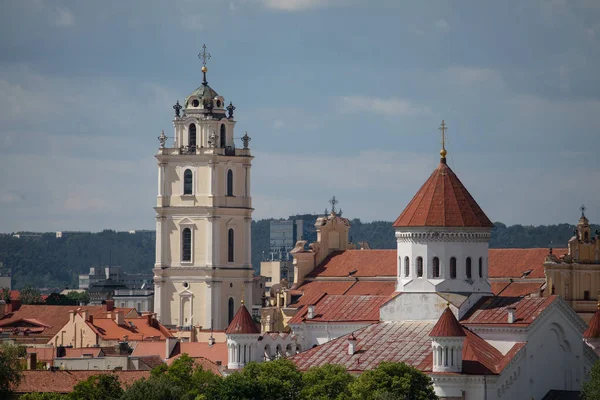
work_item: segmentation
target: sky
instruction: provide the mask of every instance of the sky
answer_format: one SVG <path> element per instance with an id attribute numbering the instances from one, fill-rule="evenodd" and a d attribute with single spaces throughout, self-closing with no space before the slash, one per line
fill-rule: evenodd
<path id="1" fill-rule="evenodd" d="M 477 1 L 322 0 L 70 1 L 21 0 L 0 3 L 0 232 L 32 231 L 153 229 L 157 188 L 156 154 L 161 130 L 172 134 L 173 104 L 182 100 L 202 83 L 201 63 L 197 56 L 205 43 L 210 54 L 208 80 L 212 88 L 236 106 L 236 138 L 247 130 L 253 155 L 252 180 L 254 219 L 286 217 L 298 213 L 322 213 L 335 194 L 346 218 L 394 221 L 439 163 L 441 121 L 446 120 L 448 163 L 492 221 L 527 225 L 576 223 L 583 203 L 591 223 L 600 222 L 600 2 L 595 0 Z"/>

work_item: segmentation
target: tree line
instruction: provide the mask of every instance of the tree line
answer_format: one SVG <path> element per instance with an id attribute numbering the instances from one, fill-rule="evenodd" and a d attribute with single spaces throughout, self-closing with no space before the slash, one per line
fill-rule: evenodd
<path id="1" fill-rule="evenodd" d="M 12 270 L 14 288 L 21 288 L 28 284 L 35 287 L 59 289 L 78 287 L 78 275 L 89 272 L 89 267 L 101 267 L 111 265 L 120 265 L 129 273 L 149 273 L 153 268 L 155 253 L 155 233 L 150 231 L 134 233 L 120 232 L 107 230 L 97 233 L 70 234 L 63 238 L 56 238 L 55 233 L 45 233 L 32 238 L 25 237 L 17 238 L 10 234 L 0 234 L 0 262 Z M 533 226 L 514 225 L 509 226 L 497 221 L 492 231 L 490 247 L 499 248 L 560 247 L 565 247 L 575 227 L 568 224 Z M 392 223 L 387 221 L 376 221 L 365 223 L 356 218 L 351 221 L 350 235 L 354 243 L 368 242 L 372 249 L 392 249 L 396 247 Z M 263 253 L 269 254 L 269 246 L 270 218 L 252 222 L 252 263 L 254 268 L 258 271 Z M 593 225 L 592 230 L 600 229 L 599 225 Z"/>

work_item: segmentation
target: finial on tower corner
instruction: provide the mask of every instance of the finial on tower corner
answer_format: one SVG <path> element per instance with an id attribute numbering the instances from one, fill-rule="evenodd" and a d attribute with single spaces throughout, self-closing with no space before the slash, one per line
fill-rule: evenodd
<path id="1" fill-rule="evenodd" d="M 441 131 L 442 135 L 442 139 L 441 144 L 442 144 L 442 148 L 440 151 L 441 161 L 442 163 L 446 163 L 446 158 L 447 152 L 445 148 L 445 134 L 448 128 L 447 127 L 444 120 L 443 119 L 439 129 Z"/>
<path id="2" fill-rule="evenodd" d="M 208 70 L 206 66 L 206 61 L 211 58 L 211 54 L 206 52 L 206 47 L 205 43 L 202 47 L 203 49 L 202 53 L 198 53 L 198 58 L 203 60 L 202 61 L 203 66 L 202 68 L 203 76 L 203 80 L 202 84 L 207 86 L 206 74 Z"/>

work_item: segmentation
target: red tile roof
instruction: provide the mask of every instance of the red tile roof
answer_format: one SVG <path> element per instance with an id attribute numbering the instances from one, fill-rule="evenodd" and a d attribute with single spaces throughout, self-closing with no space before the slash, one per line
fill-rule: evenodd
<path id="1" fill-rule="evenodd" d="M 165 339 L 161 341 L 155 341 L 137 342 L 134 349 L 133 348 L 132 356 L 144 357 L 145 356 L 157 355 L 164 359 L 167 359 L 169 355 L 166 354 L 166 346 Z"/>
<path id="2" fill-rule="evenodd" d="M 310 323 L 337 322 L 369 322 L 373 323 L 379 321 L 379 312 L 380 308 L 389 298 L 389 296 L 368 296 L 336 295 L 326 295 L 319 298 L 315 305 L 315 313 L 314 318 L 310 319 L 306 318 L 308 307 L 307 305 L 303 306 L 299 310 L 289 322 L 289 324 Z"/>
<path id="3" fill-rule="evenodd" d="M 358 281 L 349 289 L 343 294 L 348 295 L 379 295 L 388 296 L 395 292 L 396 286 L 396 281 Z"/>
<path id="4" fill-rule="evenodd" d="M 223 365 L 227 365 L 228 361 L 228 350 L 226 342 L 221 342 L 215 343 L 211 346 L 204 342 L 180 342 L 174 351 L 175 354 L 167 361 L 169 365 L 176 359 L 180 357 L 183 353 L 193 358 L 200 358 L 208 360 L 213 363 L 219 362 Z"/>
<path id="5" fill-rule="evenodd" d="M 150 375 L 150 371 L 72 371 L 62 370 L 58 371 L 40 370 L 28 370 L 22 372 L 22 380 L 13 390 L 18 394 L 37 392 L 69 393 L 73 391 L 74 386 L 78 383 L 85 380 L 94 375 L 109 374 L 116 375 L 123 386 L 128 387 L 136 381 L 143 378 L 148 378 Z"/>
<path id="6" fill-rule="evenodd" d="M 600 309 L 598 309 L 594 314 L 588 325 L 588 329 L 584 332 L 583 337 L 588 339 L 592 339 L 600 338 Z"/>
<path id="7" fill-rule="evenodd" d="M 345 367 L 348 371 L 359 372 L 374 369 L 381 361 L 402 362 L 429 373 L 432 369 L 432 359 L 431 340 L 428 335 L 434 326 L 432 322 L 420 321 L 404 321 L 400 322 L 384 322 L 370 325 L 353 333 L 357 340 L 354 355 L 348 355 L 348 334 L 296 355 L 290 358 L 302 371 L 314 366 L 321 366 L 325 364 L 336 364 Z M 477 335 L 465 329 L 465 344 L 463 348 L 463 373 L 480 375 L 487 374 L 498 374 L 524 345 L 524 343 L 518 343 L 504 356 L 496 349 Z"/>
<path id="8" fill-rule="evenodd" d="M 348 276 L 357 277 L 396 276 L 397 262 L 396 249 L 392 250 L 354 250 L 336 251 L 331 254 L 318 266 L 307 276 L 309 277 L 334 277 Z"/>
<path id="9" fill-rule="evenodd" d="M 515 297 L 493 297 L 489 296 L 483 298 L 471 308 L 467 314 L 461 320 L 461 325 L 476 325 L 515 326 L 527 326 L 535 321 L 538 316 L 550 305 L 557 299 L 557 296 L 553 295 L 548 297 L 527 297 L 523 298 Z M 508 308 L 515 308 L 515 322 L 511 324 L 508 323 Z"/>
<path id="10" fill-rule="evenodd" d="M 532 248 L 520 249 L 512 248 L 510 249 L 489 249 L 488 254 L 489 278 L 521 278 L 526 271 L 531 271 L 526 278 L 545 278 L 543 264 L 550 251 L 546 248 Z M 553 254 L 558 257 L 567 254 L 568 249 L 564 248 L 553 249 Z"/>
<path id="11" fill-rule="evenodd" d="M 261 332 L 257 327 L 246 307 L 242 304 L 235 315 L 231 322 L 225 331 L 226 334 L 257 334 Z"/>
<path id="12" fill-rule="evenodd" d="M 511 282 L 507 280 L 500 282 L 491 282 L 492 291 L 494 295 L 498 295 L 512 297 L 520 297 L 539 293 L 540 289 L 544 284 L 544 282 Z"/>
<path id="13" fill-rule="evenodd" d="M 155 320 L 149 325 L 147 315 L 139 318 L 124 318 L 124 325 L 118 325 L 113 318 L 94 318 L 93 322 L 87 321 L 87 323 L 94 331 L 98 335 L 104 340 L 122 340 L 126 335 L 128 341 L 140 341 L 147 340 L 151 338 L 164 339 L 172 335 Z"/>
<path id="14" fill-rule="evenodd" d="M 429 334 L 430 337 L 460 337 L 465 336 L 465 334 L 462 327 L 448 306 L 444 311 Z"/>
<path id="15" fill-rule="evenodd" d="M 394 223 L 393 227 L 421 227 L 426 226 L 449 227 L 478 227 L 489 228 L 494 227 L 492 223 L 451 169 L 445 162 L 441 162 L 429 178 L 419 190 L 408 205 Z"/>

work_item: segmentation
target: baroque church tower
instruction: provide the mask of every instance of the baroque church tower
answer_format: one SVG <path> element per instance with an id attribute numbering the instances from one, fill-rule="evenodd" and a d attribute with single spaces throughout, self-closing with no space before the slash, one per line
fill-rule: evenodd
<path id="1" fill-rule="evenodd" d="M 160 146 L 156 157 L 158 164 L 158 192 L 156 208 L 156 260 L 154 269 L 155 299 L 155 311 L 161 323 L 168 326 L 187 328 L 200 325 L 203 329 L 225 329 L 233 318 L 240 302 L 245 299 L 251 305 L 253 272 L 251 262 L 251 217 L 252 213 L 250 172 L 252 157 L 248 144 L 250 139 L 246 133 L 241 139 L 242 148 L 235 147 L 235 132 L 234 107 L 231 102 L 226 107 L 225 99 L 208 85 L 206 61 L 210 56 L 203 45 L 203 52 L 199 56 L 203 61 L 203 83 L 187 97 L 182 105 L 175 104 L 174 133 L 171 147 L 167 145 L 167 137 L 163 132 L 159 138 Z"/>

